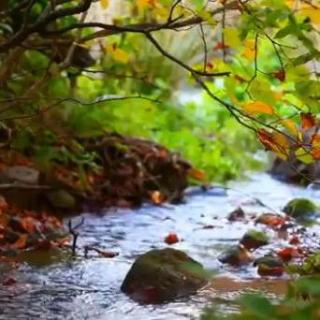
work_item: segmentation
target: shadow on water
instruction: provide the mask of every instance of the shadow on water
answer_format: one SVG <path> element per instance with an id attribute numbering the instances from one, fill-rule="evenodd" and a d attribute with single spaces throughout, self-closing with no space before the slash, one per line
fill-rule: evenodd
<path id="1" fill-rule="evenodd" d="M 229 212 L 241 205 L 247 212 L 256 214 L 267 210 L 255 202 L 254 198 L 261 199 L 267 206 L 280 210 L 289 199 L 300 196 L 319 199 L 320 195 L 315 191 L 287 185 L 274 180 L 265 174 L 252 175 L 249 181 L 232 183 L 232 190 L 213 189 L 207 193 L 200 192 L 188 197 L 186 203 L 178 206 L 166 205 L 162 207 L 145 206 L 137 211 L 123 210 L 109 212 L 105 215 L 85 214 L 85 222 L 80 230 L 79 246 L 88 245 L 119 252 L 119 256 L 112 259 L 94 257 L 73 259 L 68 253 L 52 252 L 41 257 L 29 255 L 23 265 L 9 275 L 17 279 L 17 284 L 6 287 L 0 287 L 0 319 L 35 319 L 62 320 L 85 319 L 106 320 L 144 319 L 148 320 L 175 319 L 197 319 L 203 308 L 211 301 L 220 301 L 226 310 L 233 311 L 234 305 L 228 303 L 243 291 L 254 290 L 261 290 L 278 295 L 285 294 L 287 280 L 270 280 L 260 279 L 253 267 L 238 270 L 222 266 L 216 259 L 223 249 L 237 242 L 248 229 L 253 226 L 253 222 L 241 223 L 230 223 L 226 218 Z M 149 306 L 138 305 L 120 292 L 120 285 L 136 256 L 153 248 L 165 248 L 164 237 L 170 232 L 176 232 L 182 240 L 173 247 L 183 250 L 203 264 L 209 270 L 215 270 L 218 274 L 210 286 L 196 295 L 164 305 Z"/>

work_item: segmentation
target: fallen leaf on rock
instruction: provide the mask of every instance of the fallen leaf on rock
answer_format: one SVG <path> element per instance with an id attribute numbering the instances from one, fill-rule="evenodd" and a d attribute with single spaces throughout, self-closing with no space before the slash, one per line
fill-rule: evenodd
<path id="1" fill-rule="evenodd" d="M 279 215 L 270 213 L 267 213 L 263 214 L 258 217 L 255 222 L 257 223 L 264 224 L 271 227 L 275 228 L 276 227 L 280 227 L 285 224 L 285 219 Z"/>
<path id="2" fill-rule="evenodd" d="M 179 239 L 176 233 L 169 233 L 165 238 L 164 242 L 170 245 L 179 242 Z"/>

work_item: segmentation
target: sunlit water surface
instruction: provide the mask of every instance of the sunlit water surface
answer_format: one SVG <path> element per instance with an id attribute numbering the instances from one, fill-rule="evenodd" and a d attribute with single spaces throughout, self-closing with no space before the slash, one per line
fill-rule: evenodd
<path id="1" fill-rule="evenodd" d="M 254 214 L 271 211 L 255 203 L 254 198 L 262 200 L 267 205 L 278 211 L 287 201 L 294 197 L 302 196 L 320 200 L 320 191 L 287 185 L 273 179 L 265 174 L 255 174 L 248 181 L 231 183 L 232 190 L 215 188 L 205 193 L 193 190 L 192 196 L 187 196 L 186 203 L 178 206 L 167 205 L 160 207 L 145 206 L 137 211 L 125 210 L 110 211 L 103 214 L 84 214 L 85 221 L 80 230 L 79 246 L 90 245 L 101 249 L 119 252 L 119 256 L 112 259 L 99 257 L 79 258 L 75 260 L 57 259 L 57 262 L 42 267 L 25 263 L 10 275 L 17 279 L 17 285 L 0 287 L 0 319 L 37 319 L 73 320 L 91 319 L 112 320 L 141 319 L 146 320 L 177 319 L 198 319 L 202 309 L 212 301 L 228 301 L 239 294 L 222 281 L 217 289 L 214 284 L 190 298 L 180 300 L 168 304 L 152 306 L 142 306 L 132 301 L 120 291 L 120 285 L 135 258 L 139 255 L 153 248 L 165 248 L 164 237 L 170 232 L 177 232 L 182 241 L 172 247 L 183 250 L 203 264 L 206 269 L 213 270 L 235 282 L 248 281 L 248 288 L 254 280 L 266 285 L 270 280 L 260 280 L 253 267 L 238 270 L 222 266 L 217 260 L 217 256 L 225 248 L 237 242 L 248 228 L 254 224 L 250 221 L 245 223 L 238 222 L 229 223 L 226 218 L 229 212 L 241 205 L 247 212 Z M 232 312 L 234 306 L 224 302 L 220 307 Z M 242 289 L 246 291 L 245 283 Z"/>

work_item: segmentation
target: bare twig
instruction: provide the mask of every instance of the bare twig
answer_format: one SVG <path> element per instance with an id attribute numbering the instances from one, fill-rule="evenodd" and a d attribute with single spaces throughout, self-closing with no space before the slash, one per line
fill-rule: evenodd
<path id="1" fill-rule="evenodd" d="M 76 230 L 81 226 L 82 226 L 85 220 L 84 217 L 82 217 L 79 223 L 74 226 L 73 227 L 72 222 L 71 218 L 68 222 L 68 226 L 69 232 L 72 236 L 73 237 L 72 248 L 72 255 L 75 256 L 76 256 L 77 242 L 77 238 L 78 240 L 79 232 Z"/>

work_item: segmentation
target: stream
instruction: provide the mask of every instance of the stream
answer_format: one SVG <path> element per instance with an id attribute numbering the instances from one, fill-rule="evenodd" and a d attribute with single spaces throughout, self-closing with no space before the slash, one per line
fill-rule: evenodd
<path id="1" fill-rule="evenodd" d="M 289 185 L 275 180 L 265 173 L 252 174 L 247 181 L 232 182 L 229 189 L 213 188 L 206 192 L 193 188 L 187 196 L 185 204 L 177 205 L 152 206 L 146 205 L 137 210 L 110 210 L 102 214 L 84 214 L 85 221 L 79 230 L 80 234 L 78 242 L 79 247 L 90 245 L 100 249 L 118 252 L 119 256 L 111 259 L 100 257 L 91 252 L 86 260 L 80 250 L 78 259 L 71 259 L 60 253 L 43 253 L 46 257 L 29 255 L 26 262 L 17 269 L 9 271 L 11 276 L 18 280 L 13 286 L 0 286 L 0 319 L 11 319 L 80 320 L 84 319 L 107 320 L 124 320 L 128 319 L 159 320 L 169 318 L 173 320 L 188 319 L 198 319 L 204 307 L 212 302 L 231 313 L 236 307 L 230 302 L 242 292 L 260 289 L 271 295 L 282 295 L 285 291 L 286 277 L 281 280 L 261 279 L 252 266 L 238 269 L 222 265 L 216 258 L 227 247 L 238 242 L 245 232 L 254 225 L 252 221 L 230 223 L 226 218 L 231 211 L 240 206 L 248 213 L 256 214 L 280 209 L 290 200 L 295 197 L 307 197 L 319 202 L 320 190 Z M 211 285 L 194 296 L 167 304 L 152 306 L 139 305 L 120 292 L 120 286 L 128 270 L 137 256 L 153 248 L 165 248 L 164 237 L 171 232 L 177 233 L 181 241 L 171 247 L 182 250 L 203 264 L 205 268 L 216 273 Z M 262 200 L 269 209 L 258 204 L 256 198 Z M 75 216 L 75 223 L 81 219 Z"/>

